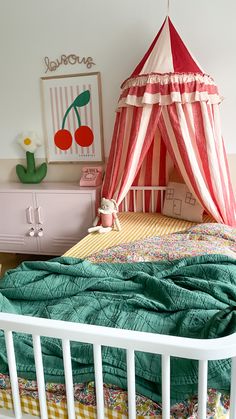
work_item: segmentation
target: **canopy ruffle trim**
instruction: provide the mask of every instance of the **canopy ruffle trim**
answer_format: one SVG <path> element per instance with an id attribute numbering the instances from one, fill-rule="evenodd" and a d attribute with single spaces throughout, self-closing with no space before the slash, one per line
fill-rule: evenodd
<path id="1" fill-rule="evenodd" d="M 151 74 L 143 75 L 128 79 L 122 84 L 122 92 L 118 103 L 118 107 L 130 106 L 142 106 L 145 104 L 153 104 L 168 105 L 175 102 L 186 103 L 192 103 L 198 101 L 203 101 L 212 104 L 217 104 L 221 102 L 223 98 L 219 95 L 217 86 L 214 81 L 210 76 L 197 73 L 172 73 L 160 74 L 155 73 Z"/>

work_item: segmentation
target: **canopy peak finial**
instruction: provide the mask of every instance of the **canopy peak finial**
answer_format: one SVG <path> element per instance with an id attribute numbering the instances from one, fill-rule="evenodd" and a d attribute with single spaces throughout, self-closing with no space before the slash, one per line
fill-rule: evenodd
<path id="1" fill-rule="evenodd" d="M 169 16 L 170 6 L 170 0 L 167 0 L 167 18 Z"/>

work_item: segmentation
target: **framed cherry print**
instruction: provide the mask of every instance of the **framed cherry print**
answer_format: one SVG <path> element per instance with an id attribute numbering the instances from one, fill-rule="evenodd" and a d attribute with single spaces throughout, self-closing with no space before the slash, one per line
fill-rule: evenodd
<path id="1" fill-rule="evenodd" d="M 104 158 L 103 132 L 101 98 L 101 82 L 100 73 L 96 72 L 61 76 L 41 77 L 43 113 L 44 126 L 47 148 L 47 158 L 48 162 L 90 162 L 102 163 Z"/>

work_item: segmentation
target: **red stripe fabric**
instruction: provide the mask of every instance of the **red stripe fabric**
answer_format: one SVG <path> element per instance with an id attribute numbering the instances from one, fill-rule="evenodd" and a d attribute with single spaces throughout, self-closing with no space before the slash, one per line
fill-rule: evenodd
<path id="1" fill-rule="evenodd" d="M 163 117 L 163 114 L 161 114 L 159 121 L 158 127 L 161 133 L 161 135 L 165 143 L 166 149 L 167 149 L 171 159 L 173 162 L 174 166 L 178 169 L 181 174 L 182 172 L 178 165 L 178 161 L 175 154 L 172 146 L 166 124 Z"/>
<path id="2" fill-rule="evenodd" d="M 128 138 L 124 138 L 124 141 L 127 141 L 128 145 L 127 155 L 123 156 L 125 162 L 122 177 L 122 181 L 121 188 L 117 194 L 118 195 L 117 202 L 119 202 L 119 197 L 123 187 L 126 185 L 126 180 L 127 176 L 130 172 L 131 168 L 131 165 L 133 161 L 133 156 L 135 149 L 138 144 L 137 141 L 137 137 L 139 133 L 140 128 L 140 124 L 143 110 L 142 108 L 134 108 L 133 118 L 131 128 L 130 137 Z M 133 177 L 135 177 L 135 173 L 134 172 Z M 141 160 L 140 163 L 141 165 Z"/>
<path id="3" fill-rule="evenodd" d="M 164 21 L 159 31 L 153 41 L 148 50 L 142 59 L 136 67 L 131 75 L 133 77 L 139 75 L 142 71 L 144 65 L 148 65 L 148 61 L 156 46 L 155 54 L 159 54 L 157 43 L 165 25 L 169 25 L 169 29 L 167 32 L 169 36 L 169 42 L 171 46 L 172 61 L 174 66 L 174 72 L 186 72 L 203 74 L 202 70 L 197 64 L 183 42 L 174 26 L 169 17 L 167 17 Z M 155 72 L 159 72 L 162 73 L 162 67 L 155 69 Z M 172 72 L 172 69 L 168 70 Z"/>
<path id="4" fill-rule="evenodd" d="M 193 103 L 191 107 L 193 115 L 194 125 L 195 138 L 200 158 L 202 163 L 204 175 L 204 179 L 206 179 L 208 183 L 209 190 L 211 194 L 212 197 L 214 197 L 213 187 L 212 184 L 208 158 L 207 145 L 206 141 L 202 141 L 202 140 L 205 136 L 204 132 L 204 128 L 200 104 L 199 102 L 195 102 L 197 103 Z"/>
<path id="5" fill-rule="evenodd" d="M 188 182 L 186 178 L 187 185 L 191 189 L 192 187 L 195 193 L 202 205 L 204 206 L 204 202 L 198 186 L 196 181 L 195 174 L 193 166 L 193 162 L 191 160 L 182 129 L 180 122 L 181 117 L 183 122 L 184 114 L 178 114 L 178 110 L 175 105 L 168 106 L 168 109 L 173 129 L 175 133 L 175 136 L 177 139 L 179 149 L 182 160 L 188 176 Z M 196 160 L 197 162 L 196 153 L 195 155 Z"/>
<path id="6" fill-rule="evenodd" d="M 229 176 L 224 177 L 221 169 L 221 165 L 224 161 L 225 157 L 220 153 L 214 138 L 211 149 L 205 145 L 211 141 L 208 135 L 209 130 L 214 137 L 215 128 L 213 118 L 209 118 L 211 114 L 211 105 L 205 105 L 202 109 L 198 110 L 196 119 L 194 122 L 194 126 L 200 127 L 201 139 L 201 147 L 194 153 L 193 160 L 191 157 L 188 142 L 191 141 L 191 145 L 194 149 L 193 141 L 196 147 L 198 140 L 193 136 L 199 135 L 199 131 L 192 132 L 192 137 L 189 133 L 189 128 L 187 131 L 188 141 L 185 135 L 185 131 L 187 124 L 184 114 L 177 110 L 184 107 L 178 103 L 178 109 L 175 104 L 166 107 L 170 119 L 171 125 L 178 149 L 180 157 L 176 157 L 176 150 L 173 146 L 173 140 L 171 140 L 165 119 L 161 116 L 159 123 L 162 134 L 165 139 L 166 146 L 173 160 L 183 176 L 188 187 L 192 189 L 205 209 L 213 215 L 216 220 L 234 226 L 236 222 L 234 213 L 235 209 L 233 194 L 230 193 L 229 188 L 231 184 Z M 203 113 L 208 119 L 208 127 L 206 127 L 206 121 L 201 120 Z M 219 183 L 215 181 L 216 185 L 213 188 L 212 179 L 219 179 Z M 200 161 L 199 158 L 205 154 L 205 159 Z M 201 179 L 197 177 L 197 170 L 200 175 Z M 210 211 L 214 207 L 214 214 Z M 183 166 L 185 170 L 183 174 Z"/>
<path id="7" fill-rule="evenodd" d="M 142 164 L 138 174 L 135 179 L 133 183 L 133 185 L 143 186 L 144 185 L 153 185 L 152 180 L 152 171 L 154 168 L 152 162 L 153 164 L 153 159 L 154 145 L 155 143 L 153 138 L 152 142 L 148 150 L 144 160 Z M 151 195 L 150 192 L 146 192 L 145 195 L 145 212 L 149 212 L 150 210 L 150 199 Z"/>
<path id="8" fill-rule="evenodd" d="M 163 75 L 147 75 L 127 80 L 123 85 L 123 89 L 119 99 L 119 106 L 130 105 L 142 106 L 146 103 L 149 104 L 153 104 L 157 103 L 166 105 L 176 102 L 187 103 L 191 103 L 199 101 L 204 101 L 212 103 L 220 103 L 222 99 L 219 94 L 217 86 L 209 76 L 193 75 L 175 74 L 175 76 L 168 74 Z"/>
<path id="9" fill-rule="evenodd" d="M 202 193 L 200 191 L 197 182 L 196 174 L 194 170 L 194 166 L 197 167 L 201 171 L 199 166 L 197 163 L 190 159 L 189 151 L 186 144 L 186 138 L 184 137 L 183 126 L 185 122 L 183 114 L 179 114 L 175 104 L 168 107 L 168 111 L 170 118 L 172 127 L 177 141 L 180 154 L 181 158 L 187 174 L 187 178 L 185 177 L 181 168 L 178 161 L 177 163 L 180 171 L 184 178 L 186 183 L 189 188 L 194 190 L 195 195 L 196 195 L 200 202 L 205 208 L 209 212 L 208 206 L 205 205 L 205 200 Z M 223 221 L 220 216 L 218 221 Z M 169 142 L 169 145 L 172 146 L 171 142 Z M 194 156 L 196 159 L 196 154 Z"/>
<path id="10" fill-rule="evenodd" d="M 189 82 L 172 82 L 164 84 L 159 83 L 147 84 L 144 86 L 136 86 L 123 90 L 122 95 L 121 93 L 121 98 L 125 98 L 129 95 L 138 97 L 142 97 L 146 93 L 154 95 L 158 93 L 158 94 L 166 96 L 167 95 L 171 95 L 171 93 L 179 93 L 182 95 L 185 93 L 207 92 L 210 95 L 218 94 L 218 90 L 216 85 L 203 84 L 201 81 L 196 80 Z"/>
<path id="11" fill-rule="evenodd" d="M 172 58 L 175 72 L 183 72 L 202 73 L 202 71 L 198 66 L 189 52 L 179 35 L 172 23 L 170 19 L 168 19 L 169 24 L 170 38 L 172 54 Z"/>
<path id="12" fill-rule="evenodd" d="M 147 52 L 146 52 L 144 56 L 140 62 L 136 67 L 131 75 L 131 77 L 133 77 L 139 75 L 143 67 L 151 53 L 161 33 L 166 21 L 166 19 L 165 19 L 159 31 L 153 41 Z"/>
<path id="13" fill-rule="evenodd" d="M 102 188 L 102 196 L 110 199 L 113 198 L 118 199 L 113 195 L 120 192 L 117 189 L 120 182 L 123 187 L 124 183 L 124 173 L 126 173 L 132 160 L 133 149 L 136 143 L 136 137 L 138 134 L 140 126 L 140 121 L 142 114 L 142 108 L 137 108 L 123 108 L 120 113 L 117 114 L 112 143 L 109 157 Z M 125 130 L 126 126 L 130 124 L 130 130 Z"/>
<path id="14" fill-rule="evenodd" d="M 142 157 L 138 163 L 136 170 L 136 174 L 138 172 L 153 141 L 157 126 L 159 118 L 160 112 L 161 114 L 161 109 L 159 105 L 156 105 L 152 106 L 152 109 L 148 125 L 146 132 L 145 139 L 142 149 L 141 153 Z M 148 170 L 152 172 L 152 166 L 150 163 L 148 166 Z"/>
<path id="15" fill-rule="evenodd" d="M 224 161 L 224 157 L 220 151 L 216 133 L 215 128 L 212 110 L 212 106 L 205 104 L 207 105 L 203 107 L 207 109 L 207 114 L 211 128 L 212 136 L 213 140 L 213 144 L 215 155 L 215 160 L 212 152 L 210 156 L 209 155 L 210 160 L 208 166 L 213 169 L 216 175 L 213 175 L 213 179 L 217 177 L 215 192 L 216 197 L 215 201 L 222 202 L 219 208 L 219 212 L 223 214 L 222 215 L 223 219 L 227 220 L 230 215 L 230 205 L 227 211 L 227 205 L 224 204 L 229 199 L 227 198 L 228 194 L 227 191 L 228 187 L 226 186 L 223 173 L 221 167 Z M 201 111 L 206 113 L 205 109 Z M 207 139 L 206 144 L 210 141 Z"/>
<path id="16" fill-rule="evenodd" d="M 224 203 L 225 212 L 224 219 L 230 220 L 236 217 L 235 211 L 236 205 L 233 192 L 229 174 L 227 159 L 225 152 L 225 150 L 221 132 L 217 129 L 214 112 L 214 106 L 207 105 L 209 110 L 208 113 L 210 113 L 212 123 L 214 136 L 214 142 L 216 150 L 218 165 L 219 173 L 221 181 L 221 189 L 223 193 L 221 195 L 219 188 L 217 188 L 218 194 L 219 195 L 218 200 Z M 217 170 L 217 167 L 214 168 Z"/>
<path id="17" fill-rule="evenodd" d="M 102 195 L 109 198 L 116 198 L 119 205 L 124 196 L 124 190 L 132 184 L 159 185 L 165 184 L 166 168 L 166 162 L 169 155 L 180 172 L 189 188 L 193 191 L 207 212 L 210 212 L 217 221 L 232 225 L 236 225 L 235 212 L 235 203 L 230 180 L 228 167 L 223 144 L 217 146 L 217 128 L 214 121 L 214 116 L 211 105 L 195 103 L 191 105 L 174 104 L 163 107 L 156 105 L 152 107 L 148 117 L 148 122 L 143 129 L 142 122 L 144 108 L 124 108 L 117 115 L 112 145 L 102 191 Z M 133 165 L 133 159 L 140 141 L 139 135 L 142 130 L 146 130 L 142 134 L 142 143 L 138 160 Z M 146 211 L 151 209 L 151 193 L 146 198 Z M 159 128 L 161 134 L 158 138 L 158 148 L 156 143 L 155 132 Z M 130 209 L 133 209 L 133 199 L 130 198 Z M 225 174 L 221 167 L 223 163 L 225 168 Z"/>
<path id="18" fill-rule="evenodd" d="M 159 161 L 160 159 L 159 166 L 159 173 L 158 177 L 159 181 L 158 185 L 161 186 L 165 186 L 166 184 L 166 172 L 167 154 L 167 150 L 163 139 L 161 136 L 160 141 L 160 154 Z"/>
<path id="19" fill-rule="evenodd" d="M 132 137 L 130 139 L 131 145 L 129 153 L 127 155 L 126 163 L 124 173 L 122 179 L 122 185 L 118 194 L 117 199 L 118 205 L 123 198 L 123 191 L 126 186 L 128 177 L 130 179 L 129 182 L 130 183 L 129 187 L 131 186 L 140 167 L 144 159 L 153 139 L 154 135 L 158 122 L 161 111 L 161 109 L 157 104 L 151 108 L 151 114 L 150 112 L 149 120 L 147 125 L 146 132 L 143 133 L 144 137 L 143 144 L 140 154 L 139 160 L 136 165 L 132 170 L 131 179 L 130 177 L 131 167 L 134 151 L 137 146 L 137 139 L 140 133 L 140 124 L 141 116 L 143 111 L 142 108 L 136 108 L 139 115 L 139 119 L 138 123 L 135 127 Z"/>
<path id="20" fill-rule="evenodd" d="M 166 177 L 167 155 L 165 144 L 161 136 L 158 128 L 146 155 L 132 185 L 133 186 L 165 186 L 167 181 Z M 145 194 L 145 211 L 148 212 L 152 211 L 152 197 L 151 192 L 147 191 Z M 157 196 L 154 196 L 154 211 L 159 212 L 161 211 L 161 203 L 160 194 L 157 194 Z M 133 209 L 133 200 L 129 207 L 129 210 L 132 211 Z"/>
<path id="21" fill-rule="evenodd" d="M 184 178 L 185 182 L 189 188 L 199 200 L 204 208 L 204 197 L 198 187 L 196 183 L 196 179 L 192 169 L 193 162 L 189 160 L 188 152 L 186 146 L 183 136 L 182 136 L 180 123 L 178 123 L 179 118 L 176 110 L 174 105 L 172 105 L 171 112 L 168 108 L 167 110 L 170 121 L 171 128 L 167 126 L 166 118 L 160 117 L 160 128 L 168 150 L 175 165 Z M 174 140 L 170 135 L 170 129 L 172 129 L 173 121 L 172 117 L 176 120 L 174 121 L 175 127 L 173 130 L 172 136 L 174 136 Z M 216 211 L 216 215 L 218 215 L 218 221 L 222 223 L 222 219 Z M 209 204 L 205 208 L 209 213 Z M 215 219 L 215 215 L 212 214 Z"/>
<path id="22" fill-rule="evenodd" d="M 212 78 L 204 74 L 187 49 L 168 17 L 149 49 L 132 74 L 122 85 L 122 90 L 118 105 L 119 112 L 117 114 L 109 159 L 102 189 L 102 196 L 116 199 L 119 206 L 132 184 L 161 185 L 165 184 L 168 177 L 168 168 L 174 163 L 189 188 L 195 195 L 206 210 L 218 221 L 236 227 L 236 206 L 220 127 L 218 105 L 221 101 L 217 87 Z M 166 59 L 166 67 L 172 63 L 172 70 L 163 72 L 156 69 L 147 74 L 141 74 L 143 69 L 149 71 L 148 63 L 162 63 L 163 54 L 171 45 L 172 59 Z M 148 193 L 145 204 L 146 210 L 150 210 L 151 194 Z M 155 55 L 158 51 L 160 46 L 160 60 L 155 60 Z M 165 24 L 169 26 L 159 39 Z M 130 197 L 130 208 L 133 208 L 133 198 Z M 163 36 L 170 36 L 170 45 L 168 40 Z"/>
<path id="23" fill-rule="evenodd" d="M 124 134 L 125 125 L 127 110 L 125 107 L 120 113 L 117 113 L 115 123 L 113 136 L 110 153 L 107 165 L 101 193 L 102 197 L 106 197 L 110 199 L 113 197 L 115 190 L 117 178 L 118 177 L 121 163 Z"/>
<path id="24" fill-rule="evenodd" d="M 222 138 L 222 144 L 224 159 L 227 175 L 226 179 L 230 197 L 229 198 L 230 207 L 232 212 L 231 219 L 235 220 L 234 224 L 229 224 L 236 226 L 236 202 L 235 197 L 233 191 L 232 185 L 230 179 L 230 174 L 229 169 L 226 152 L 224 144 Z"/>

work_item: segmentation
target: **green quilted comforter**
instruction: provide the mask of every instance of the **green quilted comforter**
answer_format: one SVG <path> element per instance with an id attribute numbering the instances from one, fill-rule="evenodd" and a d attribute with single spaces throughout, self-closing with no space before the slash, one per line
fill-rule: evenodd
<path id="1" fill-rule="evenodd" d="M 147 262 L 131 264 L 93 264 L 84 260 L 61 257 L 45 262 L 25 262 L 16 269 L 9 271 L 0 282 L 0 311 L 61 320 L 158 333 L 196 338 L 216 338 L 236 332 L 236 259 L 220 255 L 205 255 L 168 262 Z M 159 401 L 161 393 L 161 361 L 159 356 L 136 352 L 136 390 L 154 400 Z M 197 377 L 198 365 L 196 361 L 173 358 L 171 362 L 171 389 L 172 401 L 186 398 L 197 391 Z M 46 382 L 64 382 L 61 340 L 56 339 L 41 338 Z M 119 349 L 103 347 L 104 382 L 126 388 L 126 362 L 125 351 Z M 93 380 L 93 355 L 91 345 L 72 342 L 71 347 L 74 381 L 79 383 Z M 19 377 L 35 378 L 35 371 L 31 336 L 23 334 L 15 334 L 14 339 Z M 208 386 L 227 391 L 229 387 L 230 375 L 230 360 L 209 362 Z M 0 372 L 8 373 L 3 332 L 0 332 Z"/>

